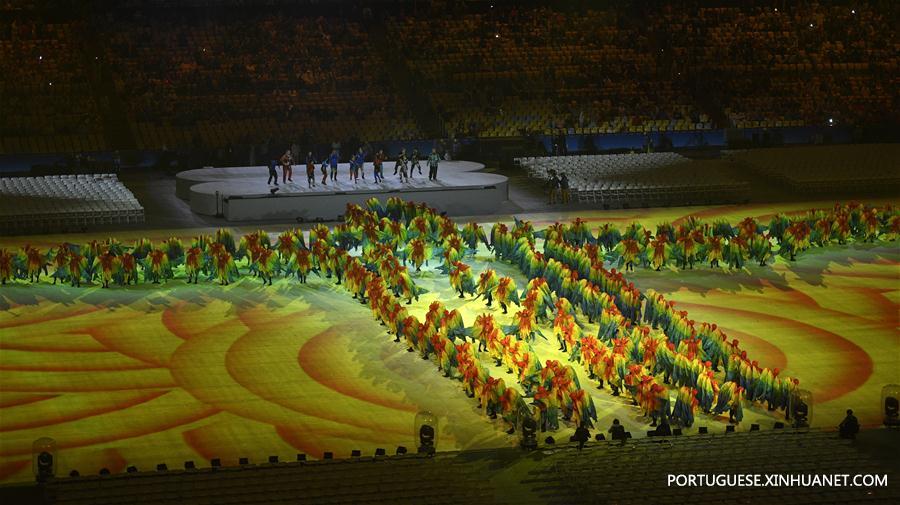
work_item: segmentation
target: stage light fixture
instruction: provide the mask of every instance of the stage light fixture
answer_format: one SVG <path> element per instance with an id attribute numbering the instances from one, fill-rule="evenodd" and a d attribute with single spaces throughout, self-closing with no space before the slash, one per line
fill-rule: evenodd
<path id="1" fill-rule="evenodd" d="M 735 426 L 733 425 L 727 425 L 725 431 L 726 435 L 728 433 L 734 433 L 735 431 Z"/>
<path id="2" fill-rule="evenodd" d="M 596 434 L 595 436 L 595 440 L 598 441 L 605 441 L 605 435 L 603 434 Z"/>
<path id="3" fill-rule="evenodd" d="M 73 478 L 80 477 L 80 474 L 78 470 L 73 470 L 69 472 L 69 477 Z"/>
<path id="4" fill-rule="evenodd" d="M 109 469 L 107 468 L 101 468 L 99 472 L 99 475 L 103 476 L 107 476 L 111 473 Z"/>
<path id="5" fill-rule="evenodd" d="M 161 463 L 156 466 L 156 470 L 159 472 L 164 472 L 168 471 L 167 465 L 165 463 Z"/>
<path id="6" fill-rule="evenodd" d="M 240 457 L 239 460 L 239 465 L 242 466 L 249 465 L 249 458 L 245 457 Z"/>
<path id="7" fill-rule="evenodd" d="M 520 445 L 523 449 L 530 450 L 536 450 L 538 445 L 536 435 L 538 426 L 536 421 L 531 417 L 525 417 L 521 425 L 521 434 Z"/>
<path id="8" fill-rule="evenodd" d="M 672 435 L 675 436 L 680 436 L 682 435 L 682 431 L 681 428 L 674 428 L 672 431 Z"/>
<path id="9" fill-rule="evenodd" d="M 398 446 L 396 450 L 396 455 L 403 455 L 407 454 L 407 448 L 404 446 Z"/>
<path id="10" fill-rule="evenodd" d="M 328 460 L 332 460 L 333 458 L 333 452 L 329 451 L 325 451 L 323 455 L 323 459 Z"/>
<path id="11" fill-rule="evenodd" d="M 306 455 L 307 454 L 298 453 L 296 459 L 299 462 L 304 462 L 307 460 Z"/>
<path id="12" fill-rule="evenodd" d="M 698 434 L 708 434 L 708 430 L 707 427 L 703 426 L 705 427 L 699 427 L 698 430 Z"/>
<path id="13" fill-rule="evenodd" d="M 353 458 L 357 458 L 361 457 L 361 451 L 359 450 L 352 450 L 351 453 L 351 457 Z"/>
<path id="14" fill-rule="evenodd" d="M 196 467 L 194 461 L 190 460 L 184 462 L 184 469 L 187 470 L 192 470 L 196 469 Z"/>
<path id="15" fill-rule="evenodd" d="M 417 450 L 419 454 L 433 454 L 435 450 L 434 444 L 435 432 L 434 428 L 430 425 L 421 425 L 419 432 L 419 446 Z"/>
<path id="16" fill-rule="evenodd" d="M 377 457 L 380 456 L 385 456 L 386 454 L 386 450 L 383 448 L 377 448 L 375 452 L 375 456 Z"/>
<path id="17" fill-rule="evenodd" d="M 555 439 L 551 436 L 549 436 L 545 438 L 545 444 L 550 445 L 554 445 L 555 443 Z"/>
<path id="18" fill-rule="evenodd" d="M 751 432 L 760 430 L 760 425 L 758 424 L 751 424 L 750 429 Z"/>
<path id="19" fill-rule="evenodd" d="M 54 474 L 54 458 L 51 453 L 44 451 L 39 453 L 36 459 L 37 467 L 37 479 L 39 482 L 43 482 L 50 478 L 52 478 Z"/>
<path id="20" fill-rule="evenodd" d="M 268 462 L 271 464 L 275 464 L 279 463 L 279 457 L 276 455 L 270 455 L 268 458 Z"/>
<path id="21" fill-rule="evenodd" d="M 784 429 L 785 426 L 784 423 L 780 422 L 775 422 L 773 428 L 774 429 Z"/>
<path id="22" fill-rule="evenodd" d="M 216 469 L 221 467 L 221 459 L 219 458 L 214 458 L 210 460 L 211 468 Z"/>
<path id="23" fill-rule="evenodd" d="M 137 467 L 132 465 L 133 466 L 128 466 L 126 470 L 127 473 L 137 473 L 138 471 Z"/>

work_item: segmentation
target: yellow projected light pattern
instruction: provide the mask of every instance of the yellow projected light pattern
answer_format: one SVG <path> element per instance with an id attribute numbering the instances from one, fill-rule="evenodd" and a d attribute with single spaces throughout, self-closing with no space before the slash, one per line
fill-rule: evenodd
<path id="1" fill-rule="evenodd" d="M 311 275 L 307 285 L 279 277 L 270 288 L 250 276 L 224 288 L 211 281 L 189 286 L 181 277 L 160 285 L 68 287 L 45 279 L 34 285 L 19 281 L 0 288 L 0 481 L 31 480 L 31 443 L 39 437 L 52 437 L 59 445 L 59 473 L 77 468 L 84 476 L 105 467 L 114 473 L 134 464 L 145 471 L 162 462 L 177 468 L 187 459 L 202 465 L 215 456 L 228 465 L 245 456 L 258 463 L 273 455 L 291 459 L 295 453 L 349 455 L 352 448 L 371 454 L 376 447 L 414 446 L 413 425 L 416 412 L 428 409 L 440 419 L 439 450 L 510 446 L 516 442 L 501 421 L 490 421 L 464 393 L 460 382 L 442 377 L 433 362 L 424 360 L 388 335 L 369 310 L 331 280 Z M 900 303 L 900 254 L 896 242 L 812 248 L 792 263 L 778 257 L 774 265 L 731 271 L 700 265 L 689 271 L 639 269 L 625 276 L 642 290 L 656 289 L 697 321 L 715 322 L 762 366 L 779 368 L 814 393 L 813 425 L 833 427 L 851 407 L 864 424 L 879 424 L 881 386 L 900 381 L 900 333 L 897 326 Z M 649 225 L 696 215 L 708 222 L 721 217 L 734 223 L 749 215 L 767 221 L 773 213 L 831 206 L 830 201 L 804 204 L 579 212 L 593 230 L 604 221 L 624 226 L 636 220 Z M 421 320 L 434 299 L 460 311 L 468 327 L 479 313 L 490 312 L 503 326 L 513 321 L 497 307 L 485 308 L 483 300 L 459 299 L 434 262 L 412 277 L 427 292 L 408 309 Z M 593 395 L 603 432 L 615 417 L 639 437 L 647 425 L 638 408 L 597 388 L 597 382 L 581 376 L 581 385 Z M 483 247 L 469 263 L 475 274 L 490 266 L 523 287 L 528 282 L 515 266 L 494 260 Z M 28 243 L 46 249 L 66 240 L 76 243 L 103 236 L 38 236 L 0 242 L 0 247 L 17 248 Z M 124 244 L 145 236 L 157 242 L 174 235 L 189 240 L 198 230 L 115 233 Z M 741 429 L 757 421 L 767 428 L 782 415 L 749 405 Z M 538 228 L 577 217 L 574 213 L 520 215 Z M 539 339 L 535 349 L 541 360 L 567 360 L 553 342 Z M 693 429 L 709 425 L 711 433 L 725 430 L 709 415 L 698 413 Z M 486 358 L 482 363 L 511 386 L 517 382 Z M 574 426 L 563 423 L 555 438 L 567 440 Z M 542 325 L 542 331 L 552 339 L 552 329 Z M 596 325 L 588 325 L 584 333 L 596 332 Z"/>

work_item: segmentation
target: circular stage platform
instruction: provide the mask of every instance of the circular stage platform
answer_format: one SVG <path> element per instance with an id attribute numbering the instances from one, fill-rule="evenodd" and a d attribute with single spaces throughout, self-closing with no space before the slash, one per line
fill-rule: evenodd
<path id="1" fill-rule="evenodd" d="M 402 182 L 393 174 L 395 162 L 384 162 L 385 180 L 375 184 L 372 163 L 365 164 L 365 178 L 355 183 L 349 179 L 349 163 L 338 164 L 338 179 L 322 185 L 322 173 L 317 165 L 315 187 L 308 187 L 305 166 L 294 165 L 293 182 L 282 183 L 282 169 L 278 168 L 279 186 L 267 184 L 268 168 L 264 166 L 204 168 L 179 172 L 176 177 L 176 193 L 178 197 L 189 201 L 193 212 L 204 215 L 222 216 L 231 221 L 290 220 L 333 220 L 344 213 L 347 203 L 364 204 L 369 198 L 376 197 L 382 200 L 395 196 L 408 200 L 422 202 L 451 215 L 472 215 L 487 214 L 497 211 L 501 203 L 508 199 L 508 179 L 503 176 L 480 172 L 484 168 L 483 164 L 466 161 L 441 161 L 437 181 L 428 181 L 428 166 L 422 162 L 422 175 L 416 172 L 409 182 Z M 271 190 L 277 187 L 278 191 L 273 194 Z"/>

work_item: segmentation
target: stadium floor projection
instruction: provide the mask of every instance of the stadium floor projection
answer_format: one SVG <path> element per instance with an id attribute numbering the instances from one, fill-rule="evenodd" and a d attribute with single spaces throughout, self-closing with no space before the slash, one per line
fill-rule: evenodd
<path id="1" fill-rule="evenodd" d="M 440 419 L 439 450 L 509 446 L 515 443 L 500 420 L 490 421 L 462 391 L 461 382 L 444 378 L 435 367 L 386 334 L 370 312 L 331 280 L 312 275 L 307 285 L 279 277 L 270 287 L 249 276 L 225 288 L 212 281 L 189 286 L 180 278 L 161 285 L 141 284 L 124 288 L 54 286 L 46 279 L 36 286 L 21 282 L 0 288 L 0 482 L 31 480 L 31 443 L 39 437 L 52 437 L 60 446 L 60 470 L 93 473 L 106 466 L 115 474 L 131 464 L 147 470 L 162 462 L 177 468 L 184 461 L 219 457 L 227 464 L 245 456 L 258 463 L 273 455 L 289 458 L 300 452 L 319 458 L 325 450 L 346 457 L 353 448 L 371 454 L 376 447 L 414 446 L 413 427 L 416 412 L 428 409 Z M 691 319 L 716 322 L 760 363 L 799 379 L 815 398 L 813 425 L 835 426 L 846 408 L 853 408 L 863 424 L 879 424 L 880 387 L 899 380 L 900 252 L 894 242 L 813 248 L 793 263 L 780 258 L 766 268 L 750 264 L 741 271 L 712 270 L 705 264 L 688 271 L 638 269 L 627 278 L 642 290 L 655 289 L 689 312 Z M 792 204 L 630 210 L 524 215 L 538 228 L 582 216 L 594 230 L 599 222 L 656 224 L 696 215 L 707 221 L 723 218 L 735 223 L 748 215 L 767 219 L 776 212 L 831 206 L 832 201 Z M 467 327 L 481 313 L 488 311 L 504 325 L 513 317 L 470 297 L 460 300 L 434 262 L 413 277 L 427 292 L 408 309 L 421 319 L 434 299 L 460 311 Z M 592 394 L 603 432 L 616 417 L 639 437 L 648 426 L 638 407 L 597 388 L 597 383 L 582 375 L 580 384 Z M 527 280 L 515 266 L 495 260 L 483 247 L 469 263 L 476 274 L 489 266 L 524 287 Z M 93 236 L 49 236 L 0 240 L 0 247 L 20 247 L 26 243 L 47 248 L 65 240 L 82 243 Z M 124 244 L 143 236 L 158 242 L 174 235 L 188 240 L 198 229 L 115 233 Z M 767 426 L 783 418 L 757 405 L 746 408 L 740 431 L 757 421 Z M 541 360 L 566 358 L 553 341 L 552 330 L 542 326 L 549 340 L 538 339 L 535 349 Z M 694 433 L 700 425 L 723 431 L 727 416 L 698 415 L 698 421 L 685 433 Z M 556 439 L 567 439 L 574 427 L 562 422 Z M 493 376 L 504 377 L 506 370 L 485 359 Z"/>

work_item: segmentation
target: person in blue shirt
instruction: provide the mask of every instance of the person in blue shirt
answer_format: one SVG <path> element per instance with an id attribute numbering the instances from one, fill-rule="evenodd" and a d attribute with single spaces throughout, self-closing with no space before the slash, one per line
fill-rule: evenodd
<path id="1" fill-rule="evenodd" d="M 333 149 L 328 159 L 328 161 L 330 168 L 331 180 L 336 182 L 337 176 L 337 171 L 339 155 L 336 149 Z"/>
<path id="2" fill-rule="evenodd" d="M 364 156 L 361 148 L 359 148 L 358 152 L 351 158 L 350 163 L 350 175 L 354 182 L 355 183 L 358 179 L 360 170 L 364 163 Z"/>
<path id="3" fill-rule="evenodd" d="M 274 185 L 278 186 L 278 175 L 276 169 L 278 164 L 278 160 L 272 159 L 269 163 L 268 168 L 269 176 L 267 184 L 272 184 L 274 180 Z"/>

